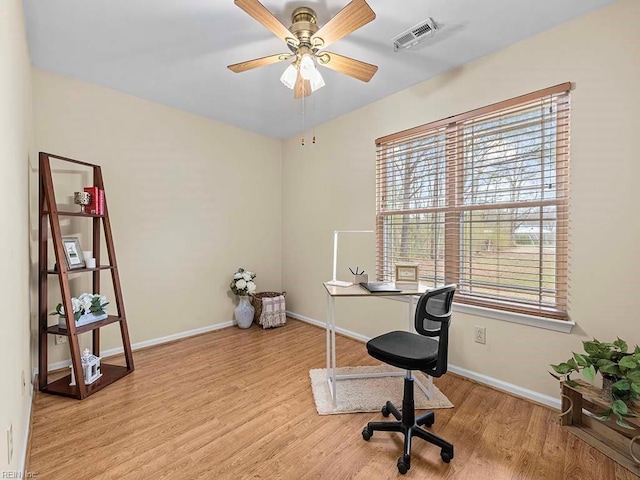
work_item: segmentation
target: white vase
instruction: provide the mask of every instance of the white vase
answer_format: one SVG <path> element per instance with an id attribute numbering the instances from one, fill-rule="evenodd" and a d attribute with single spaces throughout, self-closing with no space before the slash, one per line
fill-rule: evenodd
<path id="1" fill-rule="evenodd" d="M 254 308 L 251 304 L 248 296 L 239 296 L 239 303 L 235 310 L 235 317 L 239 328 L 248 328 L 252 326 L 254 313 Z"/>

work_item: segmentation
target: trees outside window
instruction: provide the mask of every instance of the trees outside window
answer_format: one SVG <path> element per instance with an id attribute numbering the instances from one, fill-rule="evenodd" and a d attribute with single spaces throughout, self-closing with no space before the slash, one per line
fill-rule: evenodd
<path id="1" fill-rule="evenodd" d="M 378 278 L 392 281 L 395 263 L 418 262 L 421 281 L 434 285 L 453 283 L 458 285 L 456 301 L 554 318 L 567 318 L 568 197 L 569 145 L 569 83 L 385 137 L 377 140 L 377 200 Z"/>

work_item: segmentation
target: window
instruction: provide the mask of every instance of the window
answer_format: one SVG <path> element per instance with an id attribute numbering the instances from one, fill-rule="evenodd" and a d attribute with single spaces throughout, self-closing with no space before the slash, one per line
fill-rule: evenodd
<path id="1" fill-rule="evenodd" d="M 559 319 L 567 319 L 568 213 L 569 167 L 569 99 L 570 82 L 493 105 L 377 139 L 377 204 L 376 227 L 378 258 L 377 273 L 381 280 L 392 280 L 395 263 L 418 263 L 420 280 L 435 285 L 457 283 L 456 302 Z"/>

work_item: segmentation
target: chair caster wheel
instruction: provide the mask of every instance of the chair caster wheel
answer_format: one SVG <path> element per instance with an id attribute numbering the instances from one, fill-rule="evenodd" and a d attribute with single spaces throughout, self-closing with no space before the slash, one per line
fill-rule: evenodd
<path id="1" fill-rule="evenodd" d="M 369 427 L 365 427 L 362 432 L 362 436 L 365 441 L 369 441 L 372 436 L 372 431 L 367 428 Z"/>
<path id="2" fill-rule="evenodd" d="M 387 406 L 387 404 L 386 404 L 382 407 L 381 412 L 384 417 L 389 417 L 390 413 L 390 411 Z"/>
<path id="3" fill-rule="evenodd" d="M 403 475 L 407 473 L 410 468 L 410 461 L 403 456 L 398 459 L 397 466 L 399 473 Z"/>
<path id="4" fill-rule="evenodd" d="M 444 463 L 450 463 L 450 462 L 453 457 L 453 452 L 446 452 L 445 450 L 441 450 L 441 457 Z"/>

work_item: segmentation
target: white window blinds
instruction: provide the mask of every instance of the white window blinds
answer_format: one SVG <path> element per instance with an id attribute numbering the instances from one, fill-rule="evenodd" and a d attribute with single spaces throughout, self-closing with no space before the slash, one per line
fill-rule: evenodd
<path id="1" fill-rule="evenodd" d="M 458 285 L 455 301 L 559 319 L 567 319 L 568 209 L 569 172 L 569 83 L 567 83 L 382 138 L 377 140 L 377 204 L 378 278 L 393 281 L 394 264 L 407 262 L 418 263 L 421 281 L 437 285 L 454 283 Z"/>

